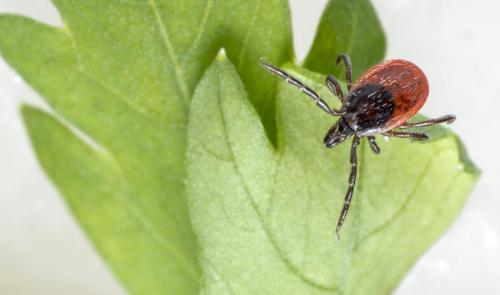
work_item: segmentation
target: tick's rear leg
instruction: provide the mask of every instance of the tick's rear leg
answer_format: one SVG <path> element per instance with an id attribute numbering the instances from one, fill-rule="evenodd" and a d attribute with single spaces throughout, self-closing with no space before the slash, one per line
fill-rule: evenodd
<path id="1" fill-rule="evenodd" d="M 377 143 L 376 142 L 375 136 L 367 136 L 368 141 L 371 149 L 375 154 L 379 154 L 380 153 L 380 149 Z"/>
<path id="2" fill-rule="evenodd" d="M 387 131 L 382 133 L 383 135 L 391 137 L 406 138 L 417 140 L 425 140 L 429 139 L 429 137 L 426 133 L 410 132 L 403 132 L 388 130 L 390 131 Z"/>
<path id="3" fill-rule="evenodd" d="M 446 115 L 441 117 L 432 119 L 425 120 L 425 121 L 409 123 L 405 123 L 397 128 L 403 129 L 407 129 L 417 127 L 423 127 L 430 126 L 442 123 L 445 123 L 450 124 L 454 122 L 456 118 L 456 116 L 452 115 Z"/>
<path id="4" fill-rule="evenodd" d="M 355 135 L 352 142 L 350 158 L 351 170 L 348 185 L 348 189 L 345 196 L 344 201 L 343 207 L 338 221 L 336 229 L 336 234 L 338 240 L 339 238 L 339 233 L 347 215 L 352 198 L 356 181 L 357 175 L 357 167 L 358 163 L 357 158 L 357 147 L 361 139 Z"/>

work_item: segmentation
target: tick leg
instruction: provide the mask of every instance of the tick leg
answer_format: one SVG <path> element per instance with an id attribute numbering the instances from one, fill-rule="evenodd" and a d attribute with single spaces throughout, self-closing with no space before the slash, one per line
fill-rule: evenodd
<path id="1" fill-rule="evenodd" d="M 340 85 L 337 79 L 332 75 L 328 75 L 326 79 L 326 84 L 331 92 L 339 98 L 342 104 L 344 101 L 344 95 Z"/>
<path id="2" fill-rule="evenodd" d="M 310 97 L 315 101 L 316 105 L 329 114 L 336 116 L 340 116 L 342 114 L 338 111 L 330 108 L 328 104 L 314 91 L 308 87 L 303 84 L 302 82 L 290 75 L 286 72 L 270 64 L 265 63 L 261 57 L 260 61 L 263 67 L 269 71 L 282 79 L 298 88 L 302 92 Z"/>
<path id="3" fill-rule="evenodd" d="M 405 123 L 397 128 L 404 129 L 405 129 L 417 127 L 421 127 L 430 126 L 442 123 L 445 123 L 450 124 L 454 122 L 456 118 L 456 116 L 449 114 L 451 115 L 446 115 L 438 118 L 430 119 L 424 121 L 411 123 Z"/>
<path id="4" fill-rule="evenodd" d="M 383 132 L 382 134 L 386 136 L 402 138 L 408 138 L 416 140 L 425 140 L 429 139 L 428 135 L 426 133 L 410 132 L 401 132 L 389 130 L 390 131 Z"/>
<path id="5" fill-rule="evenodd" d="M 376 154 L 378 154 L 380 153 L 380 149 L 377 143 L 376 142 L 375 136 L 367 136 L 371 150 Z"/>
<path id="6" fill-rule="evenodd" d="M 348 55 L 344 53 L 343 53 L 339 55 L 336 60 L 336 65 L 338 65 L 342 60 L 345 66 L 345 76 L 348 90 L 350 90 L 352 86 L 352 65 L 350 59 Z"/>
<path id="7" fill-rule="evenodd" d="M 357 173 L 357 164 L 358 166 L 357 157 L 357 147 L 360 141 L 360 137 L 354 136 L 351 148 L 350 161 L 351 166 L 351 170 L 349 178 L 348 189 L 345 196 L 344 201 L 343 207 L 338 221 L 336 229 L 336 234 L 338 240 L 339 238 L 339 233 L 347 215 L 353 194 L 356 181 Z"/>

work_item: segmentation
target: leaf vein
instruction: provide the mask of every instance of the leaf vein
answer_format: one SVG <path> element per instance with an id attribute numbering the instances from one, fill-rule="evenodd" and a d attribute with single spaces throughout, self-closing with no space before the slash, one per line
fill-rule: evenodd
<path id="1" fill-rule="evenodd" d="M 138 209 L 133 199 L 130 195 L 130 191 L 125 183 L 128 183 L 127 178 L 121 165 L 117 159 L 110 153 L 107 149 L 105 153 L 100 152 L 102 158 L 113 166 L 121 179 L 124 179 L 121 191 L 124 194 L 118 194 L 117 199 L 123 201 L 132 213 L 142 225 L 148 235 L 169 253 L 171 253 L 172 257 L 177 260 L 179 264 L 189 275 L 192 279 L 196 280 L 198 279 L 197 272 L 185 259 L 183 255 L 165 239 L 150 221 L 148 220 L 147 215 L 142 212 L 142 210 Z"/>
<path id="2" fill-rule="evenodd" d="M 246 51 L 248 42 L 249 42 L 251 34 L 255 26 L 255 25 L 260 8 L 261 4 L 261 0 L 258 0 L 255 6 L 255 8 L 250 25 L 247 31 L 246 32 L 239 56 L 237 67 L 240 71 L 244 61 L 244 55 Z"/>
<path id="3" fill-rule="evenodd" d="M 203 12 L 203 16 L 201 24 L 198 27 L 197 34 L 196 32 L 195 37 L 190 47 L 186 56 L 189 57 L 192 55 L 193 50 L 195 50 L 200 42 L 202 37 L 204 34 L 206 27 L 207 22 L 211 12 L 214 0 L 208 0 Z M 182 65 L 185 65 L 189 59 L 190 58 L 187 58 L 183 60 Z"/>
<path id="4" fill-rule="evenodd" d="M 171 253 L 173 258 L 177 260 L 179 264 L 189 275 L 192 279 L 197 280 L 197 273 L 176 248 L 172 246 L 155 228 L 148 219 L 146 215 L 140 210 L 138 210 L 129 194 L 129 190 L 125 184 L 122 190 L 124 197 L 116 197 L 120 200 L 123 201 L 132 213 L 142 225 L 148 235 L 169 253 Z M 159 122 L 147 114 L 147 112 L 138 106 L 134 105 L 127 99 L 123 97 L 118 93 L 108 87 L 103 83 L 86 73 L 81 62 L 76 54 L 76 44 L 72 32 L 67 28 L 62 30 L 68 37 L 75 53 L 75 57 L 76 65 L 75 70 L 84 77 L 124 103 L 134 112 L 135 112 L 154 122 L 159 123 Z M 119 162 L 107 148 L 99 145 L 99 150 L 82 140 L 82 142 L 96 152 L 104 160 L 114 167 L 121 178 L 125 180 L 124 183 L 127 183 L 124 171 Z M 83 134 L 94 141 L 96 140 L 89 134 L 83 131 L 83 130 L 77 129 Z"/>
<path id="5" fill-rule="evenodd" d="M 119 93 L 106 85 L 102 82 L 93 77 L 86 72 L 81 61 L 79 59 L 77 53 L 77 49 L 73 34 L 69 29 L 66 28 L 62 30 L 68 37 L 73 49 L 74 53 L 76 66 L 75 67 L 76 72 L 81 75 L 86 79 L 95 84 L 108 93 L 117 98 L 121 101 L 131 110 L 148 119 L 157 124 L 162 125 L 158 120 L 148 115 L 147 111 L 139 106 L 133 103 L 128 99 L 124 97 Z"/>
<path id="6" fill-rule="evenodd" d="M 382 231 L 389 226 L 403 213 L 410 202 L 415 196 L 418 189 L 419 189 L 420 185 L 425 178 L 427 174 L 429 168 L 437 157 L 439 155 L 435 154 L 427 163 L 418 178 L 414 183 L 414 185 L 412 189 L 405 199 L 403 203 L 392 216 L 388 220 L 365 235 L 354 247 L 354 252 L 367 240 L 376 234 Z"/>
<path id="7" fill-rule="evenodd" d="M 184 107 L 189 103 L 189 90 L 187 84 L 182 75 L 181 68 L 178 60 L 177 60 L 175 52 L 165 25 L 162 20 L 155 0 L 149 0 L 149 4 L 154 14 L 158 26 L 160 30 L 161 36 L 168 55 L 174 66 L 175 78 L 177 86 L 178 85 L 180 92 L 185 104 Z"/>

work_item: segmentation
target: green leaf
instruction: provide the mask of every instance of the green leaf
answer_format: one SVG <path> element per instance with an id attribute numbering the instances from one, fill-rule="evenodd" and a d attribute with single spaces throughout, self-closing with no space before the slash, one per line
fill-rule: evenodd
<path id="1" fill-rule="evenodd" d="M 170 204 L 156 200 L 146 194 L 136 195 L 134 184 L 127 178 L 130 174 L 114 155 L 89 142 L 66 127 L 52 116 L 36 108 L 24 106 L 21 111 L 39 161 L 66 200 L 73 213 L 110 266 L 125 283 L 132 293 L 143 294 L 156 294 L 160 292 L 171 294 L 188 294 L 196 292 L 199 275 L 194 255 L 192 232 L 185 226 L 173 224 L 172 217 L 176 214 L 170 210 L 179 209 L 180 204 Z M 150 175 L 153 179 L 149 181 L 152 190 L 156 187 L 154 175 Z M 163 222 L 163 227 L 159 227 L 154 222 Z M 185 249 L 177 248 L 183 242 Z M 184 213 L 179 210 L 177 219 Z M 177 202 L 172 197 L 170 202 Z"/>
<path id="2" fill-rule="evenodd" d="M 43 167 L 53 181 L 104 258 L 129 290 L 136 294 L 198 294 L 200 272 L 198 260 L 198 246 L 193 232 L 185 194 L 185 175 L 186 123 L 191 97 L 198 80 L 221 46 L 225 47 L 247 86 L 252 101 L 273 137 L 275 81 L 261 74 L 257 58 L 262 55 L 280 64 L 292 58 L 291 34 L 288 3 L 284 0 L 265 1 L 215 0 L 82 1 L 54 0 L 65 25 L 61 28 L 49 26 L 21 16 L 0 15 L 0 54 L 30 85 L 44 97 L 52 109 L 65 123 L 57 123 L 45 115 L 32 115 L 30 111 L 25 112 L 26 123 Z M 56 133 L 58 147 L 43 138 Z M 69 124 L 82 138 L 63 128 Z M 80 153 L 88 154 L 88 160 L 82 161 Z M 40 117 L 48 123 L 36 126 Z M 75 162 L 74 166 L 64 166 L 70 160 Z M 100 153 L 93 150 L 96 145 Z"/>
<path id="3" fill-rule="evenodd" d="M 478 174 L 456 136 L 443 128 L 432 128 L 433 141 L 424 144 L 378 138 L 383 154 L 375 157 L 364 142 L 360 148 L 360 172 L 353 203 L 339 243 L 334 238 L 334 228 L 347 184 L 349 143 L 328 151 L 322 144 L 323 134 L 334 122 L 296 90 L 272 77 L 259 66 L 257 57 L 264 56 L 274 64 L 282 64 L 293 59 L 288 2 L 284 0 L 163 0 L 99 1 L 54 0 L 65 25 L 61 28 L 51 27 L 20 16 L 0 15 L 0 53 L 32 87 L 44 96 L 52 110 L 48 113 L 26 105 L 22 110 L 31 140 L 41 164 L 100 253 L 132 294 L 385 294 L 390 292 L 423 251 L 444 231 L 460 209 Z M 305 63 L 308 68 L 324 73 L 333 71 L 325 59 L 341 52 L 349 53 L 353 59 L 355 75 L 382 58 L 385 45 L 382 31 L 369 0 L 338 1 L 331 0 L 323 15 L 315 42 Z M 329 97 L 323 86 L 324 77 L 289 65 L 288 70 Z M 228 57 L 221 55 L 205 73 L 220 47 L 225 47 Z M 278 102 L 278 127 L 274 126 L 275 102 Z"/>
<path id="4" fill-rule="evenodd" d="M 385 36 L 373 6 L 369 0 L 330 0 L 327 5 L 320 20 L 313 44 L 304 62 L 304 67 L 319 73 L 328 74 L 333 74 L 340 79 L 344 79 L 343 66 L 334 67 L 335 58 L 341 53 L 346 53 L 351 57 L 353 65 L 353 78 L 354 80 L 360 76 L 364 70 L 375 64 L 384 58 L 385 50 Z"/>
<path id="5" fill-rule="evenodd" d="M 377 137 L 382 153 L 377 156 L 371 152 L 364 139 L 360 149 L 360 171 L 351 210 L 339 241 L 334 238 L 334 229 L 347 186 L 349 142 L 330 150 L 324 147 L 321 138 L 335 120 L 316 107 L 310 100 L 292 86 L 282 83 L 279 92 L 278 120 L 279 148 L 275 149 L 267 139 L 253 107 L 248 103 L 243 85 L 228 60 L 221 56 L 206 73 L 194 95 L 188 123 L 188 192 L 194 228 L 199 238 L 203 276 L 203 294 L 389 294 L 419 256 L 441 235 L 460 210 L 478 175 L 476 168 L 468 161 L 455 135 L 449 131 L 424 144 L 394 139 L 387 141 Z M 288 67 L 289 71 L 332 101 L 320 78 L 298 68 Z"/>

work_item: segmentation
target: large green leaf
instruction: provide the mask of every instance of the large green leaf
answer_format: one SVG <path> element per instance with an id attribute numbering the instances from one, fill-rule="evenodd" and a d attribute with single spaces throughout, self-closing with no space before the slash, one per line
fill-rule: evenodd
<path id="1" fill-rule="evenodd" d="M 334 121 L 294 87 L 283 83 L 279 91 L 279 113 L 278 118 L 279 148 L 275 149 L 267 139 L 256 112 L 246 98 L 245 90 L 234 67 L 221 55 L 204 76 L 195 93 L 190 112 L 188 130 L 188 193 L 195 232 L 199 237 L 204 294 L 388 294 L 416 260 L 443 232 L 460 210 L 477 176 L 477 171 L 468 160 L 456 136 L 441 127 L 434 128 L 432 134 L 441 134 L 424 144 L 394 139 L 388 141 L 378 138 L 382 153 L 378 156 L 372 154 L 365 141 L 360 148 L 360 173 L 351 210 L 339 241 L 334 238 L 334 229 L 347 185 L 349 142 L 330 150 L 325 148 L 322 142 L 323 135 Z M 290 72 L 320 91 L 324 97 L 331 98 L 319 78 L 296 68 L 288 68 Z"/>
<path id="2" fill-rule="evenodd" d="M 257 57 L 263 56 L 276 65 L 293 59 L 288 3 L 284 0 L 129 0 L 54 0 L 65 24 L 63 28 L 51 27 L 20 16 L 0 15 L 0 53 L 46 100 L 52 109 L 49 113 L 30 107 L 23 107 L 23 116 L 40 162 L 101 254 L 132 294 L 383 294 L 392 289 L 421 253 L 440 235 L 458 212 L 477 175 L 455 135 L 442 128 L 431 129 L 435 140 L 425 144 L 379 139 L 383 155 L 373 156 L 364 142 L 360 148 L 360 176 L 351 210 L 340 243 L 334 239 L 334 228 L 346 186 L 348 170 L 348 143 L 331 150 L 324 149 L 321 138 L 333 121 L 295 89 L 280 82 L 277 94 L 277 79 L 260 68 Z M 353 59 L 355 76 L 383 57 L 384 37 L 371 5 L 367 0 L 340 1 L 331 0 L 323 15 L 314 44 L 305 65 L 323 74 L 333 70 L 325 58 L 333 59 L 337 53 L 348 52 Z M 321 82 L 325 78 L 290 66 L 290 71 L 329 97 Z M 196 86 L 220 47 L 226 48 L 228 59 L 221 55 Z M 187 164 L 189 194 L 185 192 L 186 170 L 185 161 L 186 143 L 189 147 Z M 274 107 L 278 98 L 278 136 L 274 124 Z"/>
<path id="3" fill-rule="evenodd" d="M 326 74 L 334 74 L 340 79 L 344 79 L 343 67 L 334 67 L 335 58 L 341 53 L 348 53 L 352 59 L 353 65 L 353 78 L 355 79 L 366 69 L 383 59 L 385 52 L 385 37 L 379 21 L 370 0 L 330 0 L 322 15 L 313 44 L 305 60 L 304 65 L 307 69 Z"/>
<path id="4" fill-rule="evenodd" d="M 51 116 L 27 109 L 24 117 L 43 167 L 60 191 L 104 258 L 127 287 L 135 294 L 196 294 L 198 289 L 199 268 L 196 238 L 193 233 L 184 190 L 185 171 L 184 162 L 187 113 L 193 91 L 202 73 L 222 46 L 226 47 L 243 80 L 247 82 L 247 90 L 254 105 L 273 133 L 274 94 L 276 82 L 261 74 L 257 60 L 260 55 L 281 63 L 291 59 L 292 51 L 288 2 L 284 0 L 267 1 L 215 0 L 141 0 L 129 1 L 107 0 L 53 0 L 65 24 L 63 28 L 52 27 L 21 16 L 0 15 L 0 53 L 25 80 L 46 99 L 52 109 L 66 124 L 57 123 Z M 77 136 L 62 125 L 71 124 Z"/>

